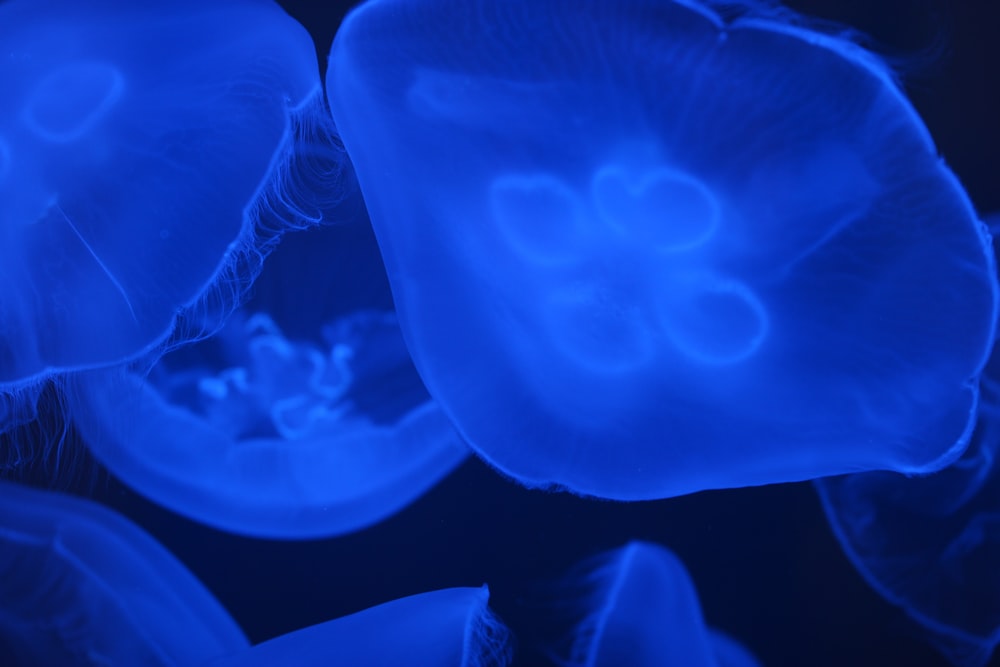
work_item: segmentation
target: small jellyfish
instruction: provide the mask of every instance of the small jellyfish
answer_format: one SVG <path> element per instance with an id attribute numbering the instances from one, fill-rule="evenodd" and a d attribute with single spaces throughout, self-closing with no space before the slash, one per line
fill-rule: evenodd
<path id="1" fill-rule="evenodd" d="M 947 467 L 930 475 L 910 476 L 887 472 L 869 472 L 817 480 L 815 484 L 835 536 L 861 575 L 882 597 L 901 608 L 927 632 L 928 640 L 957 667 L 983 667 L 1000 643 L 1000 474 L 997 457 L 1000 446 L 1000 349 L 995 349 L 980 382 L 981 400 L 971 443 L 959 459 Z"/>
<path id="2" fill-rule="evenodd" d="M 985 362 L 996 322 L 997 290 L 993 253 L 963 189 L 941 161 L 927 131 L 882 61 L 845 38 L 814 30 L 802 19 L 759 3 L 717 3 L 692 0 L 368 0 L 346 17 L 333 44 L 327 78 L 329 102 L 358 178 L 386 262 L 402 329 L 422 379 L 469 443 L 487 462 L 526 485 L 626 500 L 668 497 L 705 489 L 765 484 L 861 470 L 932 471 L 956 459 L 968 441 L 977 399 L 972 384 Z"/>
<path id="3" fill-rule="evenodd" d="M 177 319 L 200 302 L 203 310 L 231 308 L 252 277 L 266 240 L 286 227 L 311 225 L 316 213 L 309 200 L 340 197 L 344 160 L 325 112 L 313 43 L 304 29 L 272 2 L 183 1 L 128 4 L 103 0 L 81 4 L 59 0 L 14 0 L 0 5 L 1 76 L 5 93 L 0 108 L 0 268 L 0 390 L 14 392 L 34 381 L 64 371 L 97 367 L 136 357 L 163 342 L 174 330 Z"/>
<path id="4" fill-rule="evenodd" d="M 348 226 L 313 230 L 286 239 L 268 261 L 257 284 L 262 292 L 248 306 L 273 307 L 297 334 L 289 336 L 269 314 L 236 312 L 216 336 L 166 354 L 146 373 L 120 368 L 76 374 L 70 391 L 69 410 L 90 451 L 121 480 L 153 501 L 195 520 L 235 533 L 268 538 L 295 539 L 329 536 L 362 529 L 405 508 L 464 461 L 470 451 L 418 378 L 392 311 L 355 308 L 332 315 L 327 325 L 311 326 L 317 315 L 345 305 L 327 286 L 343 283 L 343 289 L 357 288 L 362 269 L 348 266 L 349 272 L 330 268 L 331 247 L 339 243 L 364 256 L 364 236 Z M 298 287 L 311 274 L 314 263 L 324 266 L 324 281 Z M 371 305 L 385 306 L 373 296 Z"/>
<path id="5" fill-rule="evenodd" d="M 411 665 L 423 667 L 505 667 L 511 663 L 512 651 L 509 631 L 488 607 L 489 590 L 484 586 L 480 588 L 451 588 L 415 595 L 385 603 L 354 614 L 286 634 L 253 647 L 211 662 L 211 667 L 271 667 L 275 665 L 295 665 L 299 667 L 326 667 L 330 665 L 357 667 L 380 667 L 392 665 Z"/>
<path id="6" fill-rule="evenodd" d="M 635 540 L 623 547 L 603 553 L 581 564 L 569 584 L 584 590 L 574 605 L 580 608 L 582 620 L 577 624 L 563 656 L 554 651 L 560 665 L 570 667 L 756 667 L 760 664 L 739 642 L 720 632 L 706 626 L 694 586 L 683 564 L 673 553 L 661 546 Z"/>
<path id="7" fill-rule="evenodd" d="M 138 527 L 104 507 L 82 499 L 0 482 L 0 639 L 21 665 L 155 665 L 160 666 L 193 665 L 249 647 L 246 637 L 222 606 L 178 560 Z"/>

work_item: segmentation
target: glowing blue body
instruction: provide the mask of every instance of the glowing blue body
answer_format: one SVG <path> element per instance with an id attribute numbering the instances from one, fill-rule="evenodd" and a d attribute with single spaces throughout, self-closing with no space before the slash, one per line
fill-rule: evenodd
<path id="1" fill-rule="evenodd" d="M 287 161 L 296 123 L 308 124 L 321 107 L 317 64 L 312 43 L 306 31 L 270 1 L 160 2 L 131 5 L 101 0 L 81 4 L 49 0 L 6 2 L 0 8 L 0 40 L 6 53 L 0 65 L 5 97 L 0 109 L 0 344 L 0 389 L 15 389 L 56 372 L 113 364 L 136 356 L 165 340 L 180 313 L 224 277 L 223 291 L 237 291 L 253 277 L 230 271 L 254 242 L 254 223 L 268 204 L 266 187 Z"/>
<path id="2" fill-rule="evenodd" d="M 117 369 L 78 374 L 68 391 L 70 413 L 92 452 L 117 476 L 145 496 L 192 519 L 238 534 L 289 539 L 329 536 L 362 529 L 406 507 L 468 457 L 469 450 L 418 378 L 393 313 L 391 297 L 369 224 L 363 219 L 286 235 L 278 249 L 270 255 L 254 287 L 255 297 L 213 337 L 168 353 L 145 374 Z"/>
<path id="3" fill-rule="evenodd" d="M 557 486 L 582 494 L 624 499 L 660 498 L 712 488 L 765 484 L 867 469 L 934 471 L 957 457 L 969 439 L 977 402 L 975 383 L 993 338 L 997 293 L 993 253 L 963 191 L 940 159 L 922 123 L 878 60 L 850 42 L 766 18 L 723 19 L 698 2 L 566 0 L 372 0 L 349 14 L 334 42 L 327 79 L 331 108 L 357 173 L 385 260 L 404 334 L 422 378 L 471 445 L 491 464 L 528 486 Z"/>
<path id="4" fill-rule="evenodd" d="M 1000 354 L 995 350 L 983 375 L 981 406 L 970 446 L 956 462 L 932 475 L 911 477 L 890 473 L 867 473 L 816 480 L 816 486 L 835 535 L 860 573 L 879 594 L 902 609 L 928 632 L 928 638 L 955 666 L 980 667 L 987 663 L 1000 641 L 1000 475 L 997 458 L 1000 447 Z"/>
<path id="5" fill-rule="evenodd" d="M 575 630 L 565 665 L 569 667 L 718 667 L 758 667 L 759 663 L 740 643 L 717 631 L 706 627 L 695 588 L 684 566 L 674 554 L 660 546 L 643 542 L 631 542 L 624 547 L 601 554 L 582 565 L 582 572 L 572 585 L 583 586 L 586 591 L 578 605 L 582 603 L 584 617 Z"/>
<path id="6" fill-rule="evenodd" d="M 508 631 L 487 607 L 489 592 L 485 586 L 481 588 L 451 588 L 415 595 L 386 603 L 349 616 L 306 628 L 263 643 L 250 649 L 211 663 L 211 667 L 271 667 L 275 665 L 295 665 L 299 667 L 326 667 L 330 665 L 358 667 L 382 667 L 390 665 L 418 665 L 422 667 L 504 667 L 510 663 L 512 650 Z"/>
<path id="7" fill-rule="evenodd" d="M 287 340 L 271 319 L 259 314 L 245 321 L 237 315 L 219 334 L 225 354 L 211 362 L 223 367 L 173 367 L 169 356 L 156 366 L 149 381 L 130 373 L 103 371 L 81 375 L 73 392 L 73 419 L 93 452 L 108 468 L 143 495 L 190 518 L 234 533 L 273 538 L 299 539 L 333 535 L 361 529 L 404 508 L 468 457 L 468 449 L 439 408 L 427 398 L 415 376 L 408 396 L 387 395 L 384 401 L 416 405 L 390 423 L 377 423 L 353 405 L 350 394 L 366 373 L 378 378 L 410 361 L 392 314 L 366 312 L 338 321 L 328 329 L 330 340 L 327 348 Z"/>
<path id="8" fill-rule="evenodd" d="M 5 644 L 13 649 L 20 665 L 146 665 L 155 666 L 193 665 L 249 646 L 240 629 L 217 601 L 172 555 L 139 528 L 107 509 L 78 498 L 2 483 L 0 487 L 0 633 Z"/>
<path id="9" fill-rule="evenodd" d="M 762 0 L 371 0 L 357 2 L 330 52 L 327 99 L 356 166 L 379 244 L 353 245 L 358 231 L 339 216 L 352 176 L 324 102 L 310 36 L 270 0 L 0 0 L 0 473 L 24 469 L 25 455 L 71 433 L 116 479 L 162 507 L 223 531 L 264 539 L 312 539 L 361 530 L 407 507 L 467 458 L 466 439 L 484 460 L 523 485 L 624 500 L 662 498 L 709 489 L 822 478 L 816 484 L 835 535 L 862 576 L 887 600 L 907 611 L 957 667 L 982 667 L 1000 641 L 1000 478 L 1000 353 L 985 364 L 996 336 L 999 288 L 990 236 L 883 62 L 854 43 Z M 25 664 L 498 667 L 512 661 L 508 630 L 489 612 L 487 588 L 451 588 L 403 598 L 251 646 L 233 619 L 184 567 L 138 528 L 92 503 L 0 483 L 0 646 Z M 755 667 L 759 663 L 740 642 L 708 627 L 684 564 L 663 547 L 633 541 L 588 563 L 564 667 Z M 427 555 L 407 548 L 430 534 L 453 535 L 433 556 L 440 571 L 513 535 L 551 547 L 533 566 L 583 543 L 525 518 L 540 500 L 440 515 L 446 530 L 373 533 L 379 559 L 363 552 L 360 567 L 410 576 Z M 259 583 L 289 565 L 306 579 L 357 574 L 350 544 L 333 558 L 267 562 L 262 577 L 236 580 L 252 603 L 272 601 Z M 597 543 L 607 537 L 583 509 L 562 525 Z M 263 557 L 241 543 L 216 586 L 233 586 L 229 565 Z M 255 283 L 280 238 L 282 269 Z M 319 601 L 282 597 L 302 613 Z M 311 233 L 344 230 L 328 244 Z M 263 610 L 283 621 L 287 606 Z"/>

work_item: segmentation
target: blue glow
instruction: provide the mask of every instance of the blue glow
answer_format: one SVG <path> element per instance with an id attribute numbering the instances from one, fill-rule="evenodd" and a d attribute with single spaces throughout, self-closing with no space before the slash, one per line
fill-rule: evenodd
<path id="1" fill-rule="evenodd" d="M 77 374 L 69 383 L 68 402 L 74 423 L 95 456 L 117 476 L 145 497 L 199 522 L 242 535 L 286 539 L 325 537 L 363 529 L 407 507 L 467 458 L 470 451 L 425 389 L 414 368 L 392 310 L 391 296 L 371 228 L 363 217 L 345 215 L 340 223 L 285 235 L 256 278 L 253 297 L 214 336 L 169 352 L 144 373 L 145 366 Z"/>
<path id="2" fill-rule="evenodd" d="M 759 664 L 739 642 L 706 626 L 695 588 L 684 565 L 672 552 L 658 545 L 634 541 L 620 548 L 600 554 L 581 565 L 571 584 L 584 590 L 581 600 L 575 603 L 582 608 L 583 620 L 576 626 L 568 655 L 559 663 L 567 667 L 745 667 L 755 667 Z"/>
<path id="3" fill-rule="evenodd" d="M 998 208 L 1000 41 L 991 38 L 1000 3 L 924 3 L 782 0 L 114 0 L 0 0 L 0 479 L 0 533 L 0 665 L 514 665 L 704 667 L 891 665 L 987 667 L 1000 640 L 1000 491 L 995 464 L 1000 433 L 996 216 L 980 221 L 973 207 Z M 579 566 L 552 605 L 536 605 L 539 586 L 587 554 L 600 554 Z"/>
<path id="4" fill-rule="evenodd" d="M 629 500 L 669 497 L 707 489 L 794 481 L 858 470 L 932 471 L 953 462 L 968 442 L 976 409 L 975 383 L 993 338 L 997 307 L 996 270 L 984 228 L 885 64 L 847 39 L 813 31 L 757 4 L 721 3 L 725 20 L 707 3 L 644 0 L 610 3 L 593 0 L 370 0 L 348 15 L 334 41 L 326 80 L 330 106 L 357 173 L 385 260 L 404 334 L 426 386 L 482 458 L 527 486 L 564 488 L 579 494 Z"/>
<path id="5" fill-rule="evenodd" d="M 353 188 L 352 176 L 324 104 L 313 44 L 304 29 L 272 2 L 228 0 L 147 3 L 130 7 L 103 0 L 81 7 L 53 0 L 4 3 L 0 9 L 0 41 L 9 55 L 0 64 L 6 98 L 0 113 L 0 241 L 0 316 L 0 433 L 14 432 L 0 466 L 12 468 L 62 446 L 60 431 L 31 445 L 25 433 L 39 416 L 38 400 L 48 382 L 60 387 L 65 373 L 158 355 L 162 349 L 210 334 L 245 296 L 265 257 L 283 232 L 320 223 Z"/>
<path id="6" fill-rule="evenodd" d="M 101 371 L 79 377 L 71 404 L 75 423 L 93 452 L 113 473 L 145 496 L 192 519 L 238 534 L 273 538 L 300 539 L 333 535 L 362 529 L 404 508 L 463 461 L 469 450 L 413 375 L 406 390 L 384 398 L 407 407 L 389 423 L 375 421 L 355 404 L 352 398 L 359 384 L 408 369 L 409 357 L 392 313 L 358 312 L 326 327 L 327 347 L 288 340 L 269 317 L 260 313 L 245 319 L 238 312 L 218 335 L 222 351 L 208 363 L 229 362 L 221 368 L 173 365 L 170 354 L 154 368 L 148 382 L 137 374 Z"/>
<path id="7" fill-rule="evenodd" d="M 89 2 L 85 8 L 55 0 L 47 2 L 9 2 L 0 7 L 0 38 L 8 55 L 1 64 L 6 100 L 0 116 L 0 193 L 6 203 L 1 214 L 3 283 L 0 302 L 6 325 L 0 333 L 0 386 L 19 383 L 57 371 L 119 362 L 157 344 L 171 331 L 177 310 L 196 301 L 223 271 L 224 260 L 253 236 L 254 202 L 289 148 L 293 114 L 314 113 L 319 84 L 312 44 L 306 32 L 275 5 L 262 2 L 177 2 L 124 6 L 113 2 Z M 251 56 L 266 51 L 266 61 Z"/>
<path id="8" fill-rule="evenodd" d="M 509 632 L 488 608 L 489 591 L 485 586 L 480 588 L 456 588 L 440 590 L 399 599 L 341 618 L 290 633 L 213 663 L 214 667 L 271 667 L 275 665 L 295 665 L 299 667 L 323 667 L 333 664 L 357 667 L 379 667 L 393 665 L 419 665 L 423 667 L 503 667 L 510 663 L 512 651 Z"/>
<path id="9" fill-rule="evenodd" d="M 216 600 L 181 563 L 142 530 L 120 516 L 89 501 L 0 482 L 0 636 L 22 665 L 193 665 L 249 646 L 240 629 Z"/>
<path id="10" fill-rule="evenodd" d="M 996 459 L 1000 442 L 1000 351 L 995 349 L 981 381 L 982 402 L 971 444 L 956 462 L 932 475 L 911 477 L 890 473 L 867 473 L 816 480 L 816 486 L 834 533 L 859 572 L 880 595 L 902 609 L 928 631 L 929 639 L 955 666 L 980 667 L 986 664 L 1000 641 L 1000 508 L 1000 479 Z"/>

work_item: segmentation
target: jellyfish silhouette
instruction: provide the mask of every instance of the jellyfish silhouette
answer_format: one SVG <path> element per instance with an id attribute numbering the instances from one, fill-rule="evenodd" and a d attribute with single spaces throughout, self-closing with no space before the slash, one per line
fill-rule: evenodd
<path id="1" fill-rule="evenodd" d="M 0 642 L 20 665 L 192 665 L 248 647 L 243 633 L 217 600 L 165 549 L 135 525 L 103 507 L 81 499 L 0 482 Z"/>
<path id="2" fill-rule="evenodd" d="M 76 374 L 68 403 L 74 422 L 91 451 L 108 469 L 141 494 L 187 517 L 231 532 L 261 537 L 296 539 L 334 535 L 364 528 L 406 507 L 466 459 L 470 452 L 437 404 L 430 400 L 416 373 L 392 311 L 356 308 L 323 287 L 331 282 L 352 290 L 366 280 L 361 268 L 330 262 L 335 244 L 366 258 L 364 239 L 375 245 L 366 223 L 301 233 L 297 244 L 289 237 L 268 261 L 257 284 L 263 295 L 247 306 L 272 306 L 299 335 L 292 339 L 269 314 L 237 312 L 216 336 L 165 355 L 148 373 L 120 368 Z M 313 264 L 324 267 L 326 281 L 299 287 L 312 273 Z M 332 316 L 327 325 L 312 328 L 317 315 L 345 307 L 351 309 Z M 374 263 L 364 262 L 366 272 L 382 272 L 376 251 Z M 386 306 L 373 294 L 368 301 L 372 306 Z"/>
<path id="3" fill-rule="evenodd" d="M 757 3 L 567 0 L 372 0 L 355 9 L 342 24 L 331 52 L 326 88 L 337 125 L 352 160 L 382 249 L 405 338 L 426 386 L 474 449 L 489 463 L 526 485 L 627 500 L 667 497 L 705 489 L 773 483 L 860 470 L 932 471 L 952 462 L 967 445 L 976 405 L 975 379 L 985 363 L 996 320 L 997 287 L 992 253 L 965 193 L 941 160 L 924 126 L 879 60 L 845 38 L 812 30 L 805 20 Z"/>
<path id="4" fill-rule="evenodd" d="M 996 462 L 1000 441 L 1000 352 L 995 348 L 981 381 L 982 398 L 971 444 L 959 459 L 945 469 L 926 476 L 908 476 L 886 472 L 871 472 L 816 480 L 815 484 L 834 533 L 860 574 L 884 598 L 903 609 L 909 617 L 926 629 L 929 639 L 953 664 L 965 667 L 982 667 L 1000 643 L 1000 574 L 996 565 L 1000 560 L 1000 474 Z"/>
<path id="5" fill-rule="evenodd" d="M 673 553 L 661 546 L 634 540 L 621 548 L 602 553 L 582 563 L 570 578 L 570 586 L 582 589 L 583 593 L 574 603 L 583 612 L 566 650 L 552 651 L 559 664 L 574 667 L 617 667 L 624 664 L 633 667 L 754 667 L 760 664 L 739 642 L 720 632 L 706 627 L 695 589 L 684 566 Z"/>
<path id="6" fill-rule="evenodd" d="M 323 148 L 330 136 L 313 44 L 305 30 L 270 1 L 156 2 L 130 5 L 104 0 L 85 3 L 13 0 L 0 6 L 0 39 L 6 55 L 0 66 L 5 98 L 0 107 L 0 240 L 0 318 L 0 389 L 11 392 L 63 371 L 97 367 L 136 357 L 164 342 L 174 330 L 178 315 L 200 303 L 204 312 L 231 307 L 252 277 L 262 251 L 260 240 L 285 228 L 312 224 L 315 213 L 308 197 L 336 198 L 342 154 Z"/>
<path id="7" fill-rule="evenodd" d="M 324 666 L 363 667 L 379 667 L 389 665 L 418 665 L 426 667 L 504 667 L 510 663 L 512 653 L 509 630 L 488 609 L 489 590 L 484 586 L 480 588 L 450 588 L 402 598 L 341 618 L 290 633 L 211 662 L 211 667 L 268 667 L 279 664 L 292 664 L 302 667 Z"/>

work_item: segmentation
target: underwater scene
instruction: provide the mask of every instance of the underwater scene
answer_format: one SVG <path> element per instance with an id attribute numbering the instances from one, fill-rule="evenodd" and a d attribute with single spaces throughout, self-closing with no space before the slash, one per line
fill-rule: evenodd
<path id="1" fill-rule="evenodd" d="M 1000 4 L 991 0 L 57 0 L 0 0 L 0 553 L 0 666 L 679 667 L 1000 667 L 1000 385 L 998 261 L 1000 225 Z"/>

